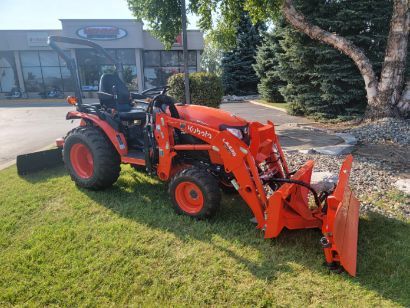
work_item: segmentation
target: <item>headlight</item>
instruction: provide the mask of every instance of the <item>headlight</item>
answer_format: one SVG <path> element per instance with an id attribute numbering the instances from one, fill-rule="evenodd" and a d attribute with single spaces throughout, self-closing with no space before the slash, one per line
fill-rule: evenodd
<path id="1" fill-rule="evenodd" d="M 225 129 L 236 137 L 240 139 L 243 139 L 243 135 L 240 129 L 232 128 L 227 128 Z"/>

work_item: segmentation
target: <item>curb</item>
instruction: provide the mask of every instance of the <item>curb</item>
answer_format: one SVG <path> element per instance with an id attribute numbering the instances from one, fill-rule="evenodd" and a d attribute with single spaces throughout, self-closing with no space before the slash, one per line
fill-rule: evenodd
<path id="1" fill-rule="evenodd" d="M 279 110 L 277 111 L 285 112 L 286 114 L 286 109 L 277 107 L 276 106 L 272 106 L 267 104 L 260 103 L 253 100 L 249 100 L 246 102 L 250 102 L 249 103 L 265 107 L 272 109 Z"/>
<path id="2" fill-rule="evenodd" d="M 16 159 L 13 159 L 13 160 L 6 162 L 0 165 L 0 171 L 5 169 L 15 164 L 16 164 Z M 55 147 L 55 143 L 53 143 L 39 149 L 37 149 L 31 152 L 31 153 L 36 152 L 47 150 L 51 148 Z M 18 154 L 21 155 L 23 154 Z"/>
<path id="3" fill-rule="evenodd" d="M 0 171 L 5 169 L 15 164 L 16 164 L 16 159 L 15 159 L 11 161 L 9 161 L 0 165 Z"/>
<path id="4" fill-rule="evenodd" d="M 34 100 L 30 100 L 22 101 L 24 100 L 19 101 L 7 100 L 0 99 L 0 106 L 5 106 L 3 105 L 9 106 L 15 104 L 15 105 L 19 105 L 42 104 L 63 104 L 66 102 L 64 101 L 50 100 L 44 101 L 38 100 L 32 99 Z"/>

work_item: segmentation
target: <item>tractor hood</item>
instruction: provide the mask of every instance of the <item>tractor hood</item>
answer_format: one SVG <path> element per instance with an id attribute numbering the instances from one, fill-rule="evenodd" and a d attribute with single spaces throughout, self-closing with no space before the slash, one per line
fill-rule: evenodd
<path id="1" fill-rule="evenodd" d="M 198 123 L 199 124 L 208 126 L 212 128 L 220 130 L 222 126 L 223 127 L 243 127 L 248 125 L 247 121 L 228 112 L 218 109 L 204 106 L 196 105 L 177 105 L 176 107 L 181 119 Z"/>

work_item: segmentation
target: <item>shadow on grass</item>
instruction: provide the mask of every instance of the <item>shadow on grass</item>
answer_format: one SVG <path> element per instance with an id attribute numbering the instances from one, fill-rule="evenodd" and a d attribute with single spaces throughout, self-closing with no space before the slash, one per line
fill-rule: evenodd
<path id="1" fill-rule="evenodd" d="M 62 177 L 67 176 L 67 172 L 64 166 L 60 166 L 56 167 L 45 170 L 38 172 L 34 172 L 30 174 L 23 175 L 19 175 L 20 178 L 32 184 L 35 184 L 47 182 L 53 179 L 61 178 Z"/>
<path id="2" fill-rule="evenodd" d="M 171 232 L 183 241 L 190 241 L 192 238 L 212 245 L 222 251 L 242 265 L 257 278 L 270 281 L 274 281 L 280 273 L 296 271 L 292 264 L 296 264 L 325 275 L 329 272 L 322 265 L 324 258 L 318 241 L 321 236 L 320 230 L 283 231 L 277 239 L 269 240 L 264 240 L 262 232 L 258 231 L 249 220 L 252 216 L 244 202 L 238 197 L 225 196 L 220 211 L 212 220 L 199 222 L 192 219 L 174 214 L 169 201 L 166 184 L 153 184 L 148 182 L 133 171 L 132 176 L 133 180 L 126 181 L 121 177 L 115 186 L 103 192 L 82 191 L 89 197 L 122 217 L 147 225 L 152 228 Z M 383 297 L 405 306 L 410 306 L 408 287 L 410 256 L 410 224 L 376 214 L 372 214 L 360 220 L 358 262 L 358 278 L 351 278 L 344 274 L 345 278 L 370 290 L 374 290 Z M 238 246 L 257 250 L 259 255 L 259 261 L 255 262 L 243 257 L 231 249 L 229 245 L 224 245 L 223 241 L 234 242 Z M 215 240 L 215 235 L 223 239 L 222 243 Z"/>
<path id="3" fill-rule="evenodd" d="M 181 240 L 187 242 L 193 239 L 210 244 L 243 266 L 257 278 L 271 282 L 276 280 L 281 273 L 291 273 L 298 274 L 298 265 L 323 275 L 334 275 L 322 266 L 324 258 L 318 241 L 321 236 L 320 230 L 304 230 L 292 231 L 284 230 L 277 239 L 265 240 L 262 232 L 255 229 L 255 225 L 248 220 L 253 216 L 245 203 L 238 197 L 225 195 L 219 213 L 210 221 L 196 221 L 188 217 L 176 215 L 171 208 L 166 184 L 148 181 L 148 177 L 134 171 L 127 171 L 112 188 L 102 191 L 80 190 L 87 196 L 118 215 L 156 229 L 171 232 Z M 409 278 L 410 250 L 410 224 L 376 214 L 370 214 L 359 221 L 358 272 L 356 279 L 343 274 L 343 278 L 379 294 L 383 297 L 403 306 L 410 306 Z M 22 178 L 32 184 L 49 182 L 68 175 L 63 167 L 61 167 L 22 177 Z M 256 250 L 258 255 L 257 261 L 248 259 L 237 251 L 242 248 Z M 235 243 L 234 247 L 229 243 Z"/>

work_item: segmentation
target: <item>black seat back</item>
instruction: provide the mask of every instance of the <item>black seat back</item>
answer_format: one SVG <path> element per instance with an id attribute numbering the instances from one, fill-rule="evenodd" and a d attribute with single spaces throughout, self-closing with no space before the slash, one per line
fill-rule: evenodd
<path id="1" fill-rule="evenodd" d="M 131 108 L 130 94 L 126 86 L 123 81 L 119 78 L 117 74 L 103 74 L 100 79 L 99 87 L 99 91 L 102 92 L 107 93 L 112 95 L 117 94 L 118 108 L 122 111 L 126 111 Z M 99 96 L 101 105 L 103 105 L 108 108 L 117 108 L 117 105 L 114 97 L 110 97 L 102 95 Z M 115 94 L 113 89 L 114 85 L 116 93 Z"/>

